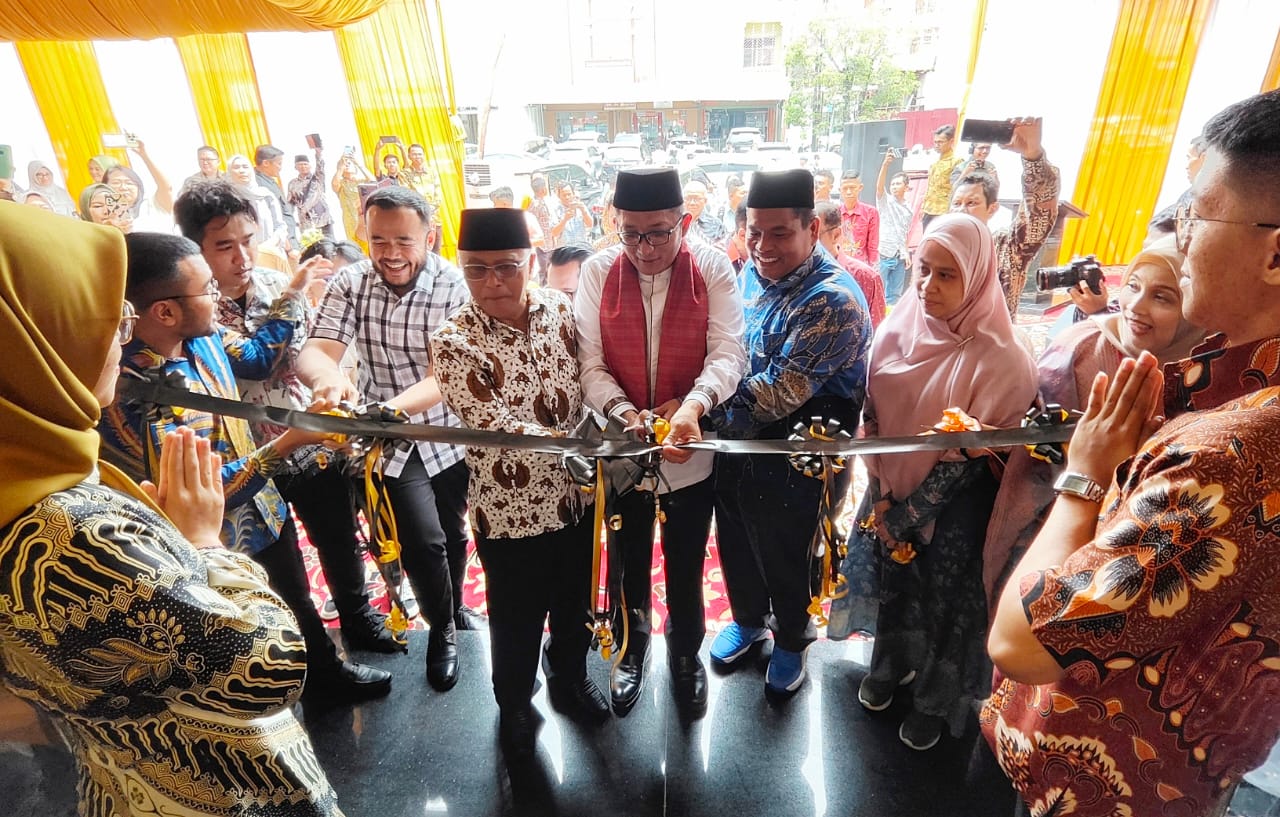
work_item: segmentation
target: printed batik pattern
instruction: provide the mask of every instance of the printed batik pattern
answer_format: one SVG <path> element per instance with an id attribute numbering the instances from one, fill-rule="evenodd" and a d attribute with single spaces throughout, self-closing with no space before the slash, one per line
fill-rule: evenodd
<path id="1" fill-rule="evenodd" d="M 1036 814 L 1161 815 L 1217 813 L 1245 772 L 1263 762 L 1280 729 L 1280 468 L 1274 430 L 1280 422 L 1280 390 L 1272 386 L 1209 411 L 1186 414 L 1167 424 L 1138 454 L 1119 468 L 1093 542 L 1078 550 L 1062 567 L 1019 578 L 1024 607 L 1039 641 L 1062 665 L 1067 675 L 1054 684 L 1029 687 L 1004 678 L 982 713 L 981 724 L 1005 771 Z"/>
<path id="2" fill-rule="evenodd" d="M 0 593 L 0 676 L 8 689 L 50 713 L 77 760 L 82 817 L 130 817 L 149 815 L 244 817 L 334 817 L 341 814 L 306 733 L 290 711 L 302 689 L 306 671 L 305 647 L 292 615 L 267 587 L 263 572 L 246 558 L 217 548 L 196 552 L 169 522 L 138 501 L 90 480 L 45 498 L 0 531 L 0 570 L 7 579 Z"/>

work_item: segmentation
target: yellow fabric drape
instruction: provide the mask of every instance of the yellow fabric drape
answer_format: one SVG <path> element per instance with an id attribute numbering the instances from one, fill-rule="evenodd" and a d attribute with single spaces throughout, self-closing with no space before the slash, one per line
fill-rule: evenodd
<path id="1" fill-rule="evenodd" d="M 334 29 L 362 19 L 376 11 L 385 0 L 199 0 L 148 0 L 145 4 L 133 0 L 7 0 L 0 22 L 0 40 L 78 40 L 151 39 L 203 33 L 226 33 L 256 31 L 313 31 Z"/>
<path id="2" fill-rule="evenodd" d="M 1067 222 L 1060 258 L 1093 253 L 1105 264 L 1124 263 L 1140 249 L 1168 164 L 1186 93 L 1199 45 L 1214 5 L 1214 0 L 1169 0 L 1155 4 L 1145 0 L 1122 0 L 1099 96 L 1072 201 L 1091 215 L 1086 219 Z"/>
<path id="3" fill-rule="evenodd" d="M 970 49 L 966 72 L 966 81 L 964 93 L 958 113 L 958 121 L 962 122 L 967 114 L 967 105 L 969 101 L 976 71 L 982 41 L 984 37 L 988 0 L 977 0 L 970 38 Z"/>
<path id="4" fill-rule="evenodd" d="M 1278 32 L 1275 44 L 1273 50 L 1260 91 L 1264 93 L 1275 89 L 1280 88 L 1280 32 Z"/>
<path id="5" fill-rule="evenodd" d="M 454 256 L 460 212 L 464 205 L 462 174 L 463 149 L 450 119 L 453 90 L 442 74 L 437 46 L 431 35 L 440 25 L 423 3 L 406 0 L 388 0 L 382 9 L 364 21 L 334 33 L 347 80 L 354 116 L 368 167 L 372 167 L 371 158 L 380 136 L 397 135 L 407 145 L 417 142 L 423 145 L 430 165 L 440 177 L 442 202 L 442 253 L 448 257 Z"/>
<path id="6" fill-rule="evenodd" d="M 15 48 L 47 130 L 68 189 L 74 195 L 92 182 L 87 167 L 89 158 L 106 153 L 128 163 L 121 151 L 107 152 L 102 145 L 102 134 L 120 132 L 105 89 L 92 42 L 16 42 Z"/>
<path id="7" fill-rule="evenodd" d="M 224 157 L 239 153 L 252 158 L 256 147 L 270 142 L 255 72 L 246 35 L 242 34 L 205 34 L 177 38 L 175 42 L 186 72 L 205 143 L 217 148 Z"/>

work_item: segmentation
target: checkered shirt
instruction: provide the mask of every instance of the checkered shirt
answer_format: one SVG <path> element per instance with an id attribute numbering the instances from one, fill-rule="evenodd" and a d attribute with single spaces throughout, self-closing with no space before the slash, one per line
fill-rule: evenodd
<path id="1" fill-rule="evenodd" d="M 388 401 L 433 373 L 428 337 L 470 298 L 461 271 L 438 255 L 429 254 L 414 289 L 401 298 L 394 294 L 367 261 L 349 265 L 332 278 L 309 337 L 334 340 L 350 346 L 354 340 L 359 360 L 358 387 L 366 400 Z M 388 477 L 399 477 L 415 444 L 431 477 L 464 459 L 464 447 L 420 441 L 399 441 L 383 465 Z M 412 416 L 410 421 L 460 428 L 462 424 L 441 402 L 424 413 Z"/>

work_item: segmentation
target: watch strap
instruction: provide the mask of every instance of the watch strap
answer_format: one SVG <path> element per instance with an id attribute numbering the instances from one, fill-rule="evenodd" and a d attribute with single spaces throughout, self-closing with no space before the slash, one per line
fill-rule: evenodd
<path id="1" fill-rule="evenodd" d="M 1068 494 L 1093 503 L 1101 503 L 1105 497 L 1106 489 L 1096 481 L 1081 473 L 1070 471 L 1064 471 L 1056 480 L 1054 486 L 1055 494 Z"/>

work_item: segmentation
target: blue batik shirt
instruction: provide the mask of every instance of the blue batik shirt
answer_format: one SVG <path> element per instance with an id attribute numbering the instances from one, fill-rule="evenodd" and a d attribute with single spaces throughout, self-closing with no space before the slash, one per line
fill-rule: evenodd
<path id="1" fill-rule="evenodd" d="M 103 458 L 116 465 L 136 481 L 156 480 L 164 437 L 182 424 L 191 427 L 198 436 L 209 439 L 213 450 L 223 458 L 222 477 L 227 506 L 220 538 L 226 547 L 243 553 L 256 554 L 277 540 L 289 510 L 270 477 L 285 463 L 270 442 L 258 447 L 246 420 L 189 409 L 146 406 L 118 399 L 104 411 L 99 425 Z M 192 392 L 238 401 L 237 376 L 258 380 L 271 376 L 302 317 L 301 310 L 287 318 L 279 315 L 266 321 L 252 337 L 221 327 L 212 335 L 185 340 L 180 357 L 165 358 L 136 336 L 123 350 L 120 376 L 151 379 L 182 374 Z"/>
<path id="2" fill-rule="evenodd" d="M 824 252 L 818 247 L 797 269 L 775 283 L 761 276 L 752 261 L 748 261 L 739 277 L 745 309 L 745 344 L 748 356 L 748 370 L 734 394 L 712 412 L 712 421 L 723 438 L 752 439 L 764 429 L 791 415 L 817 396 L 848 399 L 852 415 L 860 414 L 865 396 L 869 353 L 872 330 L 864 296 L 853 278 Z"/>

